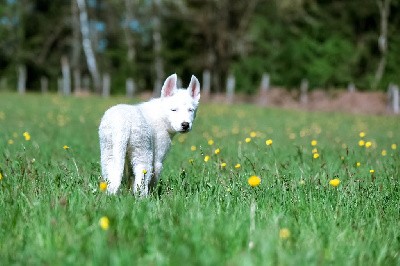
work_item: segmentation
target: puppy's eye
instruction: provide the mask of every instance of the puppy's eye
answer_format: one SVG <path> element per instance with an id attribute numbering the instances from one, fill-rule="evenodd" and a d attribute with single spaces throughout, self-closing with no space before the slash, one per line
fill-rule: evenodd
<path id="1" fill-rule="evenodd" d="M 178 110 L 176 108 L 172 108 L 172 109 L 170 110 L 174 112 Z"/>
<path id="2" fill-rule="evenodd" d="M 189 108 L 188 111 L 190 112 L 194 112 L 194 109 L 193 108 Z"/>

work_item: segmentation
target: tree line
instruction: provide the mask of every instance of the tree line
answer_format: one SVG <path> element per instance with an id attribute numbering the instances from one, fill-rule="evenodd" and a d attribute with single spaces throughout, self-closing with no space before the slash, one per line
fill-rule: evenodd
<path id="1" fill-rule="evenodd" d="M 92 89 L 99 91 L 104 73 L 111 77 L 112 93 L 124 92 L 127 77 L 133 80 L 139 89 L 157 89 L 168 74 L 175 73 L 182 77 L 185 85 L 192 74 L 201 77 L 204 70 L 209 71 L 211 78 L 211 91 L 218 92 L 225 90 L 227 76 L 236 76 L 236 90 L 251 93 L 258 91 L 263 73 L 269 73 L 271 84 L 288 88 L 298 88 L 302 79 L 306 78 L 311 88 L 346 87 L 350 83 L 363 90 L 385 90 L 390 83 L 400 83 L 399 67 L 400 63 L 400 33 L 399 0 L 340 0 L 332 1 L 310 0 L 86 0 L 2 0 L 0 7 L 0 86 L 12 87 L 17 83 L 18 71 L 24 65 L 27 75 L 27 89 L 38 90 L 43 77 L 49 78 L 50 88 L 55 88 L 57 80 L 62 74 L 62 62 L 69 63 L 75 86 L 83 77 L 90 78 Z"/>

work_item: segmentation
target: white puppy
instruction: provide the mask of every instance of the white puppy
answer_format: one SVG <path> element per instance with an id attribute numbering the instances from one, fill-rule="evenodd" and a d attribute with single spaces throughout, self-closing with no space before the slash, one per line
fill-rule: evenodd
<path id="1" fill-rule="evenodd" d="M 134 174 L 133 193 L 142 196 L 147 196 L 150 188 L 155 186 L 159 178 L 165 156 L 171 145 L 171 140 L 176 133 L 185 133 L 191 130 L 200 98 L 200 84 L 196 77 L 192 76 L 188 89 L 180 89 L 176 88 L 177 77 L 174 73 L 165 80 L 161 92 L 161 97 L 136 105 L 121 104 L 112 107 L 106 111 L 100 123 L 99 132 L 101 155 L 102 176 L 108 183 L 107 191 L 111 194 L 116 193 L 121 183 L 125 166 Z"/>

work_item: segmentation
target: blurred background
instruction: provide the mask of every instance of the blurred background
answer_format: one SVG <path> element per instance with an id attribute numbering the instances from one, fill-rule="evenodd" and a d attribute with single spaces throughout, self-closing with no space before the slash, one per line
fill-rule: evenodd
<path id="1" fill-rule="evenodd" d="M 311 0 L 81 0 L 1 0 L 0 11 L 0 90 L 50 91 L 64 90 L 102 93 L 104 86 L 108 86 L 106 94 L 125 94 L 127 90 L 138 92 L 148 91 L 156 94 L 165 78 L 172 73 L 177 73 L 182 79 L 183 86 L 187 84 L 194 73 L 212 93 L 222 93 L 233 84 L 230 78 L 234 77 L 235 91 L 254 95 L 264 83 L 289 89 L 299 89 L 304 83 L 311 89 L 349 88 L 364 91 L 386 91 L 389 85 L 400 83 L 399 67 L 400 63 L 400 0 L 339 0 L 333 1 Z"/>

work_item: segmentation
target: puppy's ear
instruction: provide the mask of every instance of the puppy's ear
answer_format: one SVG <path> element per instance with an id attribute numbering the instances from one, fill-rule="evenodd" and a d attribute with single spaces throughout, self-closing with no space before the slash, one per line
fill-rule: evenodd
<path id="1" fill-rule="evenodd" d="M 176 86 L 177 82 L 177 76 L 176 74 L 172 74 L 166 79 L 163 85 L 161 92 L 161 97 L 168 97 L 173 96 L 177 88 Z"/>
<path id="2" fill-rule="evenodd" d="M 195 101 L 199 101 L 200 97 L 200 84 L 197 78 L 193 75 L 192 75 L 190 83 L 187 89 L 190 95 Z"/>

